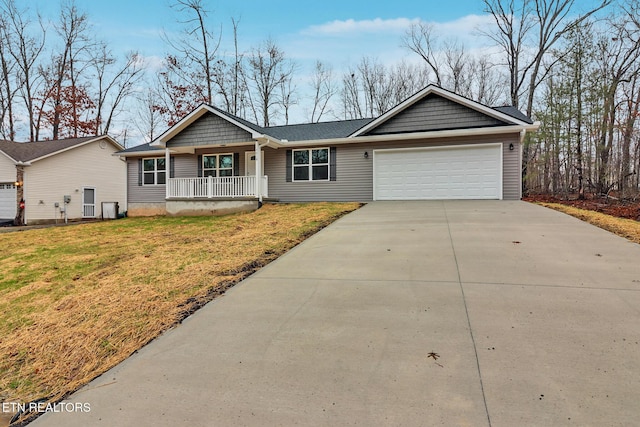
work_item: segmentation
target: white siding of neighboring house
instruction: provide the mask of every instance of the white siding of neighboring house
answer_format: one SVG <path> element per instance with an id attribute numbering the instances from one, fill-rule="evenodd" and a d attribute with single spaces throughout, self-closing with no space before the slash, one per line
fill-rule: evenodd
<path id="1" fill-rule="evenodd" d="M 2 153 L 0 153 L 0 183 L 9 182 L 13 183 L 16 179 L 16 169 L 14 163 Z"/>
<path id="2" fill-rule="evenodd" d="M 5 156 L 4 154 L 0 153 L 0 218 L 6 219 L 10 219 L 15 216 L 16 208 L 16 191 L 13 185 L 16 179 L 16 169 L 14 163 Z M 9 184 L 10 188 L 5 188 Z"/>
<path id="3" fill-rule="evenodd" d="M 82 219 L 83 210 L 82 195 L 83 187 L 94 187 L 96 194 L 96 207 L 95 214 L 98 219 L 101 215 L 101 202 L 119 202 L 120 212 L 126 211 L 126 164 L 119 157 L 111 155 L 119 150 L 107 141 L 101 149 L 100 139 L 88 144 L 71 149 L 32 163 L 32 165 L 25 168 L 25 214 L 27 223 L 45 220 L 64 219 L 55 206 L 56 201 L 62 207 L 65 194 L 71 196 L 71 201 L 67 208 L 68 219 Z"/>

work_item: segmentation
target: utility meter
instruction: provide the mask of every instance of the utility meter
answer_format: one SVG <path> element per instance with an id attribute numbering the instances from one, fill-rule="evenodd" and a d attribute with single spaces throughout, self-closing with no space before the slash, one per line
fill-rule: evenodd
<path id="1" fill-rule="evenodd" d="M 64 198 L 64 203 L 66 204 L 70 203 L 71 199 L 71 196 L 69 195 L 65 195 Z"/>

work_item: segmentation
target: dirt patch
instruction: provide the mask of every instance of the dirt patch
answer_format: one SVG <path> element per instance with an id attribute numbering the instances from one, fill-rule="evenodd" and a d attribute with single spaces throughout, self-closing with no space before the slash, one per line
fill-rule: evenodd
<path id="1" fill-rule="evenodd" d="M 601 198 L 589 197 L 583 200 L 578 200 L 577 197 L 561 198 L 557 196 L 549 195 L 537 195 L 524 198 L 525 201 L 536 203 L 556 203 L 581 209 L 603 213 L 614 217 L 630 219 L 640 222 L 640 200 L 624 200 L 608 198 Z"/>

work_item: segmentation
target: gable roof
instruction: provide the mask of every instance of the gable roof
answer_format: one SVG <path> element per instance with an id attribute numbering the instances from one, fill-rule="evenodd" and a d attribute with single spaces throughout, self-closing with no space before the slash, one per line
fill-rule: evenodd
<path id="1" fill-rule="evenodd" d="M 165 147 L 167 142 L 177 135 L 194 122 L 205 114 L 210 113 L 220 117 L 251 134 L 253 138 L 258 138 L 264 134 L 264 129 L 261 127 L 231 114 L 220 109 L 207 104 L 201 104 L 179 121 L 149 144 L 153 147 Z"/>
<path id="2" fill-rule="evenodd" d="M 505 122 L 506 124 L 523 126 L 532 125 L 533 123 L 530 119 L 516 109 L 511 107 L 507 110 L 505 106 L 503 111 L 485 105 L 444 89 L 435 85 L 431 84 L 370 122 L 350 135 L 350 137 L 362 136 L 396 116 L 426 97 L 434 94 L 493 118 Z M 517 111 L 517 115 L 513 110 Z"/>
<path id="3" fill-rule="evenodd" d="M 375 135 L 373 130 L 395 118 L 417 103 L 430 97 L 439 97 L 472 111 L 478 117 L 485 117 L 484 124 L 479 122 L 468 126 L 461 125 L 451 128 L 416 129 L 402 133 L 391 132 L 402 139 L 456 136 L 467 134 L 519 132 L 529 130 L 536 130 L 539 126 L 539 122 L 534 122 L 513 106 L 491 107 L 464 97 L 435 85 L 431 84 L 383 114 L 376 118 L 262 127 L 211 105 L 202 104 L 167 130 L 152 142 L 127 149 L 117 153 L 125 155 L 140 155 L 158 152 L 166 147 L 169 141 L 207 114 L 212 114 L 250 134 L 250 138 L 256 141 L 265 142 L 273 147 L 317 143 L 322 141 L 334 143 L 351 143 L 372 140 L 385 135 Z M 501 126 L 502 129 L 488 130 L 492 126 Z"/>
<path id="4" fill-rule="evenodd" d="M 19 142 L 0 140 L 0 151 L 16 163 L 24 163 L 37 161 L 60 153 L 101 139 L 104 139 L 113 145 L 117 148 L 122 149 L 123 147 L 113 139 L 106 134 L 101 136 L 94 136 L 47 141 L 25 142 Z"/>

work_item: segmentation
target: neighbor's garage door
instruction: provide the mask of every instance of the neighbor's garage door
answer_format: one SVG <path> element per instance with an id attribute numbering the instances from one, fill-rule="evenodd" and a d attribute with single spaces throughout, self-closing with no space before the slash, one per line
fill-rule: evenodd
<path id="1" fill-rule="evenodd" d="M 16 191 L 14 183 L 0 183 L 0 218 L 7 219 L 13 219 L 16 214 Z"/>
<path id="2" fill-rule="evenodd" d="M 440 199 L 502 199 L 502 167 L 501 144 L 455 146 L 411 149 L 374 150 L 374 200 L 417 200 Z"/>

